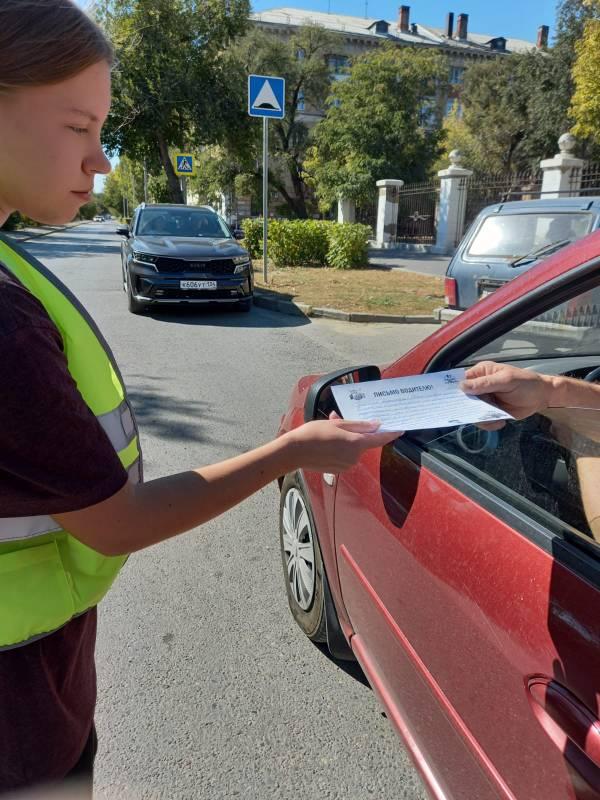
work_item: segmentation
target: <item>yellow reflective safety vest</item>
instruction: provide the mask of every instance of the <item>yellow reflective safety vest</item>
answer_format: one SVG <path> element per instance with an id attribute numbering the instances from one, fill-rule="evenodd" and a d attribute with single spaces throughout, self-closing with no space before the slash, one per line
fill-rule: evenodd
<path id="1" fill-rule="evenodd" d="M 75 539 L 50 516 L 3 517 L 0 507 L 0 651 L 23 645 L 57 630 L 74 617 L 95 606 L 106 594 L 128 556 L 106 557 Z M 111 351 L 92 319 L 71 292 L 43 265 L 0 233 L 0 262 L 39 300 L 62 335 L 69 371 L 86 403 L 103 427 L 132 481 L 142 481 L 142 463 L 137 428 L 133 412 L 127 399 L 125 387 Z"/>

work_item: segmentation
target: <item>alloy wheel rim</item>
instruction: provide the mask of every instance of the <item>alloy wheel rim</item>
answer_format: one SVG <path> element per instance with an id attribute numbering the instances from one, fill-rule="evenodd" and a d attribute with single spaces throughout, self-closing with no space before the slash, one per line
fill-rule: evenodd
<path id="1" fill-rule="evenodd" d="M 314 599 L 315 583 L 315 556 L 313 532 L 306 504 L 300 492 L 296 488 L 291 488 L 286 495 L 283 507 L 283 546 L 289 586 L 295 600 L 305 612 L 309 609 Z"/>

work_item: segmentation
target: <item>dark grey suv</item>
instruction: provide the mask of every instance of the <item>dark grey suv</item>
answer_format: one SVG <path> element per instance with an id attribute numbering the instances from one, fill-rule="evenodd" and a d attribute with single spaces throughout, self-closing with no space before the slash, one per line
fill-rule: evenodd
<path id="1" fill-rule="evenodd" d="M 211 207 L 161 204 L 142 204 L 135 210 L 130 227 L 118 227 L 117 232 L 125 237 L 121 247 L 123 288 L 128 297 L 129 310 L 133 313 L 140 313 L 151 306 L 162 304 L 234 304 L 238 310 L 250 311 L 253 295 L 253 276 L 249 253 L 236 241 L 244 234 L 233 232 Z"/>

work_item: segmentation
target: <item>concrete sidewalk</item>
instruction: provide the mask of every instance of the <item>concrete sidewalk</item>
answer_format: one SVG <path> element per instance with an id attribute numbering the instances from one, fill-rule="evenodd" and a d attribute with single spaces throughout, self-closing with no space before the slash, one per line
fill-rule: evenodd
<path id="1" fill-rule="evenodd" d="M 444 277 L 451 257 L 426 253 L 407 252 L 400 249 L 380 249 L 370 248 L 369 253 L 369 264 L 382 268 L 397 269 L 435 276 Z"/>

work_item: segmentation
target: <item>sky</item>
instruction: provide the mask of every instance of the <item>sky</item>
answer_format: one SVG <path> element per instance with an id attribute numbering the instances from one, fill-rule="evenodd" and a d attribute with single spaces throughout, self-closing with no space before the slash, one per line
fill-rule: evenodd
<path id="1" fill-rule="evenodd" d="M 541 24 L 549 25 L 551 40 L 554 34 L 556 4 L 551 0 L 480 0 L 470 2 L 451 0 L 403 0 L 404 4 L 410 5 L 410 21 L 434 27 L 444 27 L 447 13 L 453 11 L 456 19 L 459 13 L 469 14 L 469 28 L 472 32 L 523 39 L 535 42 L 538 28 Z M 318 11 L 393 20 L 397 19 L 398 9 L 402 3 L 389 0 L 282 0 L 278 3 L 271 0 L 253 3 L 253 11 L 286 6 Z M 95 191 L 102 191 L 105 178 L 98 176 L 95 183 Z M 88 0 L 76 0 L 84 8 Z"/>
<path id="2" fill-rule="evenodd" d="M 469 27 L 473 32 L 501 36 L 519 38 L 535 41 L 538 27 L 543 24 L 550 26 L 552 37 L 555 20 L 555 2 L 551 0 L 480 0 L 468 2 L 452 0 L 403 0 L 396 2 L 389 0 L 284 0 L 280 2 L 266 1 L 253 3 L 253 10 L 258 11 L 276 7 L 287 6 L 325 12 L 392 20 L 397 18 L 399 5 L 405 4 L 410 6 L 410 21 L 434 27 L 444 27 L 447 13 L 451 10 L 455 15 L 455 22 L 459 13 L 467 13 L 469 17 Z M 365 15 L 365 2 L 368 10 Z"/>

